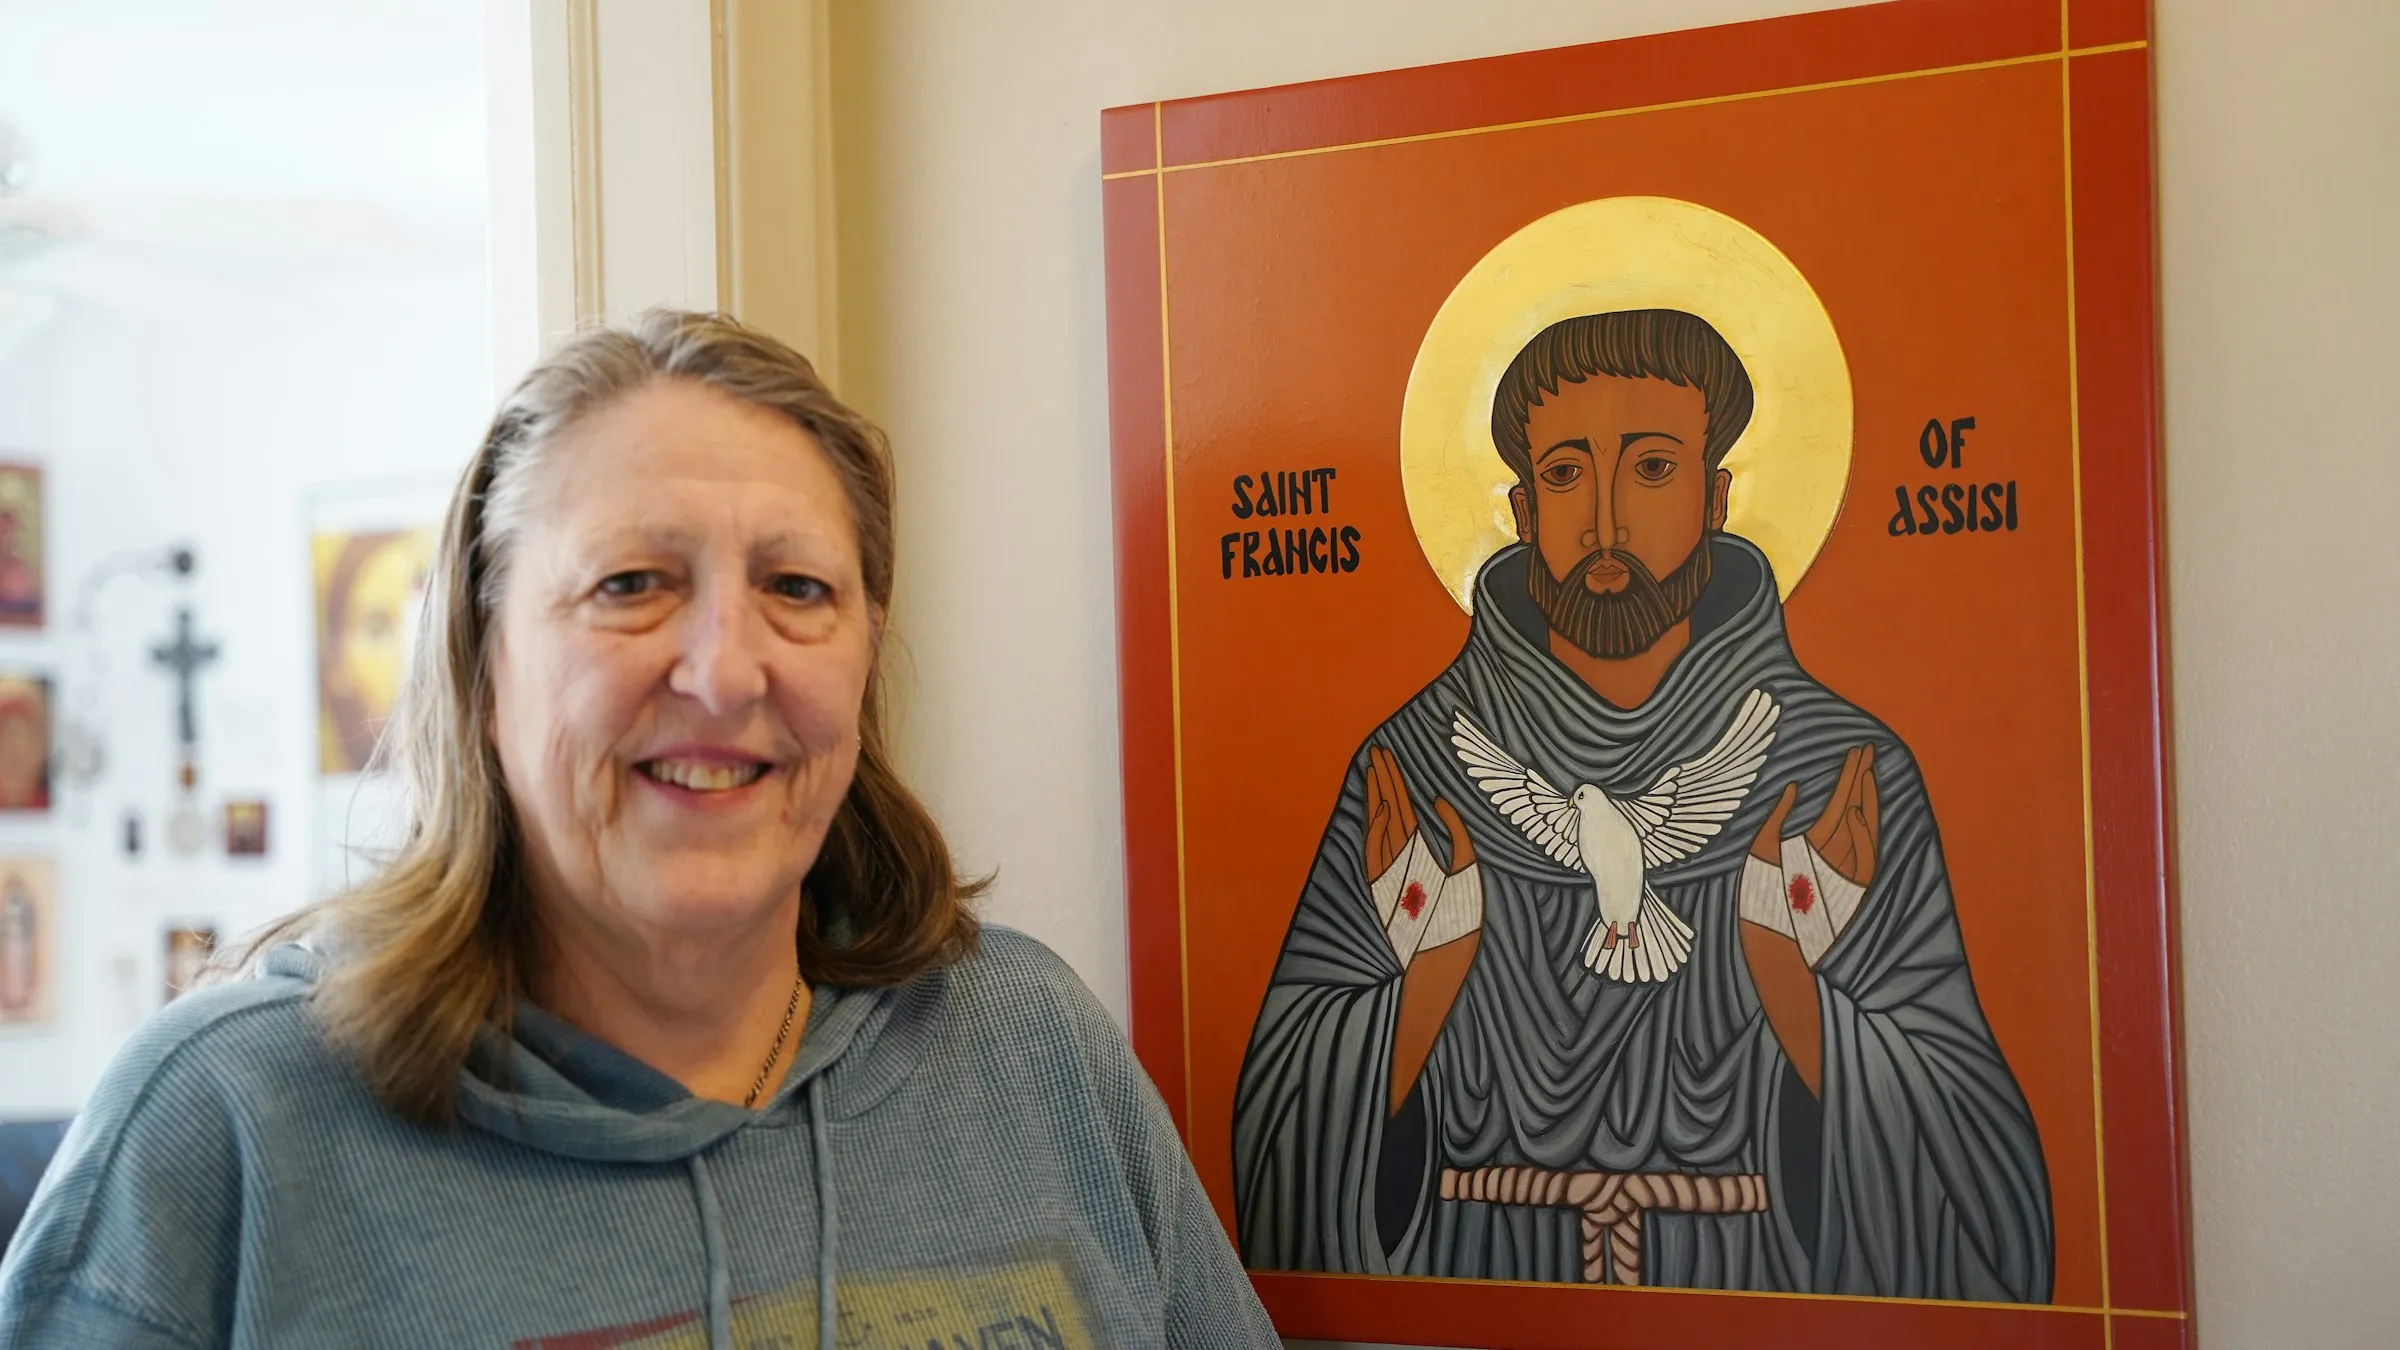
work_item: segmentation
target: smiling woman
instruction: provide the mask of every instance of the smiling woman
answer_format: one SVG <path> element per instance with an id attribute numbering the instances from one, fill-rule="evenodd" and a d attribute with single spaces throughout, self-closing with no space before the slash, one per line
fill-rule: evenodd
<path id="1" fill-rule="evenodd" d="M 1275 1340 L 1158 1099 L 1117 1029 L 1064 964 L 1024 936 L 978 926 L 940 830 L 893 770 L 882 731 L 877 659 L 893 585 L 892 472 L 885 440 L 783 345 L 718 316 L 654 311 L 630 329 L 581 336 L 530 374 L 504 403 L 454 496 L 434 562 L 418 652 L 381 745 L 410 790 L 406 842 L 372 882 L 276 925 L 230 959 L 251 974 L 180 999 L 135 1037 L 94 1094 L 0 1271 L 0 1346 L 379 1344 L 646 1345 L 835 1342 L 841 1324 L 905 1321 L 908 1343 L 974 1343 L 994 1325 L 1046 1345 L 1270 1346 Z"/>

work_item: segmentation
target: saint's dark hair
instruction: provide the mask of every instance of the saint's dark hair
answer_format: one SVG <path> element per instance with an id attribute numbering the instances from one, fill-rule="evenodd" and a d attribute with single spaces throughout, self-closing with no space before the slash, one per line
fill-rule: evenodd
<path id="1" fill-rule="evenodd" d="M 1701 391 L 1706 419 L 1704 456 L 1713 471 L 1750 422 L 1754 393 L 1746 369 L 1725 339 L 1705 320 L 1681 310 L 1651 309 L 1576 316 L 1552 324 L 1533 337 L 1511 362 L 1495 389 L 1490 426 L 1496 449 L 1521 481 L 1530 485 L 1532 470 L 1527 427 L 1532 407 L 1564 385 L 1600 375 L 1628 378 L 1658 378 Z"/>

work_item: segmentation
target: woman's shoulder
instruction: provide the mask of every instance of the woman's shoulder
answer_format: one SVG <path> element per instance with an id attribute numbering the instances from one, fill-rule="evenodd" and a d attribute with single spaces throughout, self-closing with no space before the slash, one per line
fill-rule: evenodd
<path id="1" fill-rule="evenodd" d="M 952 969 L 970 978 L 1084 989 L 1083 983 L 1063 957 L 1038 938 L 1012 927 L 987 922 L 980 925 L 980 936 L 975 949 Z"/>
<path id="2" fill-rule="evenodd" d="M 1003 926 L 985 925 L 976 951 L 944 970 L 938 992 L 924 1007 L 931 1015 L 916 1023 L 924 1039 L 913 1044 L 909 1058 L 941 1063 L 958 1075 L 979 1076 L 1003 1095 L 1019 1101 L 1044 1103 L 1043 1112 L 1129 1139 L 1146 1138 L 1154 1126 L 1149 1108 L 1157 1096 L 1121 1025 L 1065 959 L 1034 936 Z"/>
<path id="3" fill-rule="evenodd" d="M 1075 970 L 1060 954 L 1033 936 L 1003 925 L 985 924 L 975 950 L 942 973 L 953 1032 L 966 1034 L 988 1052 L 1028 1052 L 1045 1046 L 1072 1045 L 1088 1060 L 1104 1063 L 1131 1058 L 1123 1030 Z"/>
<path id="4" fill-rule="evenodd" d="M 974 1002 L 994 1002 L 1021 1007 L 1029 1002 L 1081 1014 L 1088 1012 L 1107 1019 L 1105 1010 L 1073 967 L 1051 947 L 1029 934 L 1003 925 L 984 924 L 975 949 L 947 970 L 954 996 Z"/>
<path id="5" fill-rule="evenodd" d="M 282 973 L 194 989 L 152 1016 L 123 1045 L 74 1121 L 11 1248 L 0 1284 L 0 1323 L 14 1310 L 31 1318 L 37 1310 L 91 1332 L 77 1316 L 108 1323 L 77 1343 L 120 1343 L 131 1327 L 206 1326 L 183 1305 L 221 1289 L 240 1221 L 246 1141 L 259 1137 L 259 1119 L 324 1075 L 331 1054 L 310 1025 L 305 1006 L 308 982 Z"/>
<path id="6" fill-rule="evenodd" d="M 227 1103 L 254 1102 L 261 1091 L 286 1088 L 337 1062 L 306 1008 L 309 980 L 271 969 L 265 973 L 198 988 L 175 999 L 139 1027 L 112 1061 L 84 1110 L 97 1124 L 126 1122 L 145 1115 L 149 1100 L 163 1093 L 184 1097 L 198 1092 Z"/>

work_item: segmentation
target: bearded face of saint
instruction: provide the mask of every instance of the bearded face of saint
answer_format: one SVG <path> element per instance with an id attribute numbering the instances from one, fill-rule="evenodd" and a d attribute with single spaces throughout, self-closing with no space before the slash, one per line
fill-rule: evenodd
<path id="1" fill-rule="evenodd" d="M 1535 546 L 1526 586 L 1554 634 L 1589 658 L 1618 662 L 1645 653 L 1691 614 L 1710 578 L 1709 532 L 1722 526 L 1730 476 L 1718 465 L 1750 417 L 1751 389 L 1738 359 L 1715 331 L 1695 316 L 1674 311 L 1637 311 L 1570 319 L 1540 333 L 1513 361 L 1494 399 L 1494 442 L 1520 477 L 1512 496 L 1520 538 Z"/>

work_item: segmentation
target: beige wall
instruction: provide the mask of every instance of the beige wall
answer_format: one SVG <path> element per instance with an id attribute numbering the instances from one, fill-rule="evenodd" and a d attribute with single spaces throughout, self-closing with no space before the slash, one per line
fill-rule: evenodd
<path id="1" fill-rule="evenodd" d="M 2400 574 L 2378 535 L 2400 508 L 2400 459 L 2384 398 L 2400 381 L 2400 97 L 2384 68 L 2400 46 L 2400 7 L 2389 0 L 2159 0 L 2161 219 L 2189 1090 L 2202 1342 L 2214 1349 L 2400 1344 L 2400 1304 L 2382 1285 L 2400 1262 L 2400 1040 L 2400 941 L 2386 915 L 2400 870 L 2400 638 L 2391 591 Z M 1821 6 L 1768 0 L 1224 0 L 1203 4 L 1148 0 L 836 0 L 834 38 L 845 384 L 888 424 L 901 450 L 904 506 L 900 628 L 915 663 L 905 736 L 916 771 L 971 863 L 1002 871 L 992 912 L 1059 947 L 1119 1014 L 1126 1007 L 1096 115 L 1103 106 L 1525 49 Z"/>
<path id="2" fill-rule="evenodd" d="M 2387 0 L 2167 0 L 2159 20 L 2161 226 L 2188 1105 L 2203 1339 L 2211 1347 L 2400 1345 L 2400 1162 L 2394 1148 L 2400 1108 L 2400 753 L 2400 569 L 2389 546 L 2400 487 L 2391 402 L 2400 380 L 2400 96 L 2389 67 L 2400 46 L 2400 7 Z"/>

